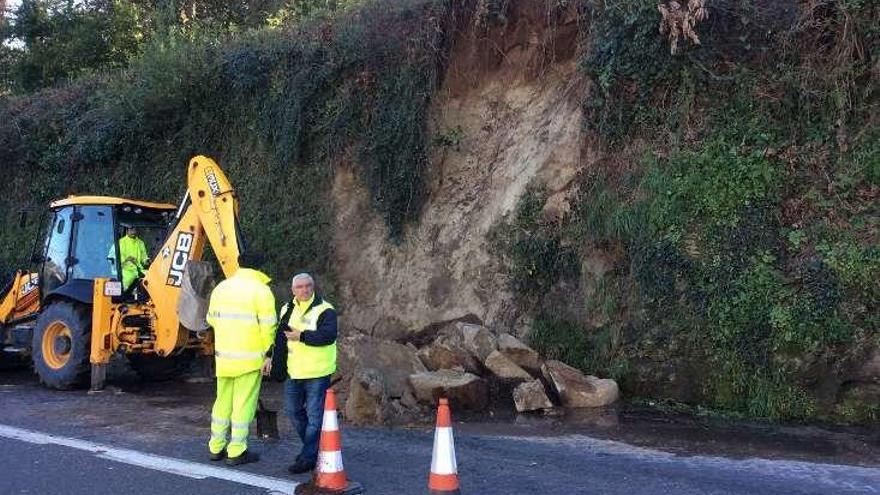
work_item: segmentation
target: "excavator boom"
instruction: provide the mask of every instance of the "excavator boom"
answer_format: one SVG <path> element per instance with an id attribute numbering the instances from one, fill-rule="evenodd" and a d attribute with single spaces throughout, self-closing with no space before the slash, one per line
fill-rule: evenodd
<path id="1" fill-rule="evenodd" d="M 205 156 L 197 156 L 190 160 L 188 167 L 188 189 L 164 244 L 152 264 L 147 268 L 143 283 L 149 294 L 154 308 L 156 341 L 154 350 L 161 355 L 169 354 L 186 342 L 188 331 L 180 326 L 177 311 L 186 265 L 191 261 L 202 260 L 206 241 L 210 245 L 225 276 L 230 277 L 238 268 L 238 257 L 242 248 L 242 241 L 237 219 L 239 207 L 237 198 L 230 182 L 215 161 Z"/>

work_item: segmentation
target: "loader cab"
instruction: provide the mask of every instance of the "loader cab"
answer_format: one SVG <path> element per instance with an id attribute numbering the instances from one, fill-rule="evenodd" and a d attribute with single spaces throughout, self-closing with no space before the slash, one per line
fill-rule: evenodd
<path id="1" fill-rule="evenodd" d="M 120 279 L 119 239 L 123 237 L 127 228 L 135 227 L 146 244 L 149 258 L 153 258 L 161 245 L 176 208 L 172 205 L 104 197 L 72 197 L 52 203 L 42 254 L 38 257 L 39 265 L 41 299 L 56 296 L 61 296 L 88 304 L 92 302 L 94 279 L 99 278 Z"/>

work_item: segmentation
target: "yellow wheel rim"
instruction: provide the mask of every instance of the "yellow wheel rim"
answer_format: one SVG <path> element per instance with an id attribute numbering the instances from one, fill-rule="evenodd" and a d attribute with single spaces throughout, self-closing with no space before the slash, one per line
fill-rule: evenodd
<path id="1" fill-rule="evenodd" d="M 71 332 L 69 327 L 61 321 L 56 321 L 49 325 L 43 335 L 41 346 L 43 358 L 46 364 L 53 369 L 61 369 L 69 362 L 72 343 Z"/>

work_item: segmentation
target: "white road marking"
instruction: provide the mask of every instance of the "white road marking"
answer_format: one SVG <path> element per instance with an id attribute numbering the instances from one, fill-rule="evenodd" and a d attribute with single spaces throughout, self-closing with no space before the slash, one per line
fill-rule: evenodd
<path id="1" fill-rule="evenodd" d="M 92 442 L 8 426 L 0 424 L 0 437 L 41 445 L 58 445 L 93 453 L 100 458 L 195 479 L 213 478 L 265 489 L 272 493 L 292 494 L 298 483 L 274 477 L 266 476 L 189 461 L 126 449 L 117 448 Z"/>

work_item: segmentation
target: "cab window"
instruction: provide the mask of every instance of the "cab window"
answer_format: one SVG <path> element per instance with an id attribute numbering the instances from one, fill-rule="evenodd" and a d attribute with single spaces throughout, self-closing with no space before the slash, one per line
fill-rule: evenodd
<path id="1" fill-rule="evenodd" d="M 117 278 L 116 260 L 117 246 L 114 236 L 112 207 L 108 206 L 86 206 L 78 208 L 79 218 L 76 224 L 76 233 L 74 247 L 74 257 L 76 261 L 72 267 L 71 274 L 73 278 L 91 280 L 98 278 Z"/>

